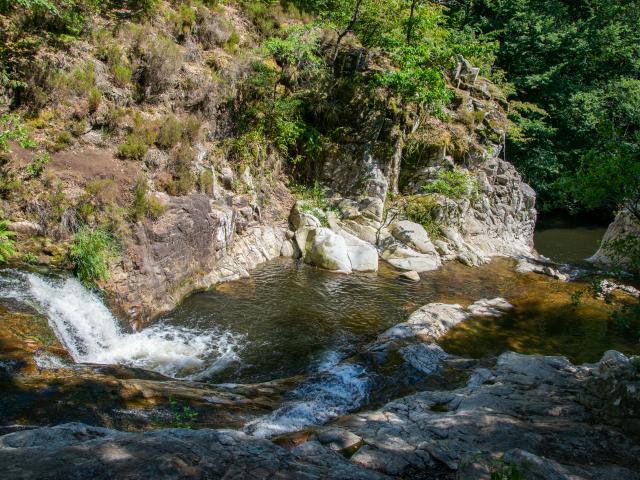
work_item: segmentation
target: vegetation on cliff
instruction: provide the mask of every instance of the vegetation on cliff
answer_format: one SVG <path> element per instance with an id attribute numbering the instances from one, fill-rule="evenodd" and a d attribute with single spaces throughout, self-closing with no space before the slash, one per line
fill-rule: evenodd
<path id="1" fill-rule="evenodd" d="M 258 209 L 269 212 L 274 185 L 291 180 L 309 185 L 321 179 L 326 162 L 347 163 L 351 158 L 369 155 L 382 160 L 391 195 L 432 193 L 473 196 L 474 179 L 458 178 L 456 165 L 469 166 L 493 150 L 512 160 L 539 192 L 541 208 L 591 209 L 607 214 L 639 198 L 637 49 L 638 8 L 635 2 L 595 2 L 589 6 L 556 0 L 533 2 L 527 0 L 450 2 L 347 0 L 262 1 L 138 0 L 99 2 L 92 0 L 25 0 L 0 2 L 1 179 L 0 188 L 5 216 L 39 222 L 50 239 L 69 244 L 81 228 L 105 232 L 125 246 L 137 222 L 158 221 L 165 211 L 162 195 L 211 194 L 220 182 L 239 195 L 253 195 Z M 408 175 L 436 159 L 446 171 L 433 175 L 426 191 L 407 188 Z M 62 174 L 70 154 L 81 150 L 90 155 L 73 180 Z M 227 167 L 234 175 L 221 175 Z"/>

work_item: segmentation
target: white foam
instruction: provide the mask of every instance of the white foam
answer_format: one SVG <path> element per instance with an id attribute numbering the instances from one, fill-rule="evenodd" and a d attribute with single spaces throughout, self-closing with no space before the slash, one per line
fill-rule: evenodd
<path id="1" fill-rule="evenodd" d="M 96 294 L 84 288 L 80 282 L 71 278 L 55 281 L 32 274 L 26 274 L 30 294 L 44 309 L 50 324 L 59 339 L 76 362 L 104 364 L 123 364 L 153 370 L 169 376 L 203 378 L 205 373 L 211 373 L 238 359 L 237 353 L 240 338 L 214 329 L 202 330 L 163 324 L 158 324 L 136 333 L 125 333 L 111 313 Z"/>
<path id="2" fill-rule="evenodd" d="M 371 380 L 368 376 L 365 368 L 357 364 L 341 364 L 330 368 L 310 381 L 295 389 L 291 394 L 287 402 L 270 414 L 247 424 L 245 431 L 254 436 L 263 438 L 294 431 L 313 425 L 321 425 L 363 405 L 367 398 Z"/>

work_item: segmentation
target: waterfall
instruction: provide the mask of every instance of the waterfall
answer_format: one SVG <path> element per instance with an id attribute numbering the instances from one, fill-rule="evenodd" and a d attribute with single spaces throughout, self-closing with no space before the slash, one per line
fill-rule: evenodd
<path id="1" fill-rule="evenodd" d="M 47 317 L 50 325 L 58 338 L 76 362 L 103 364 L 121 364 L 153 370 L 168 376 L 183 378 L 201 378 L 205 372 L 209 374 L 221 369 L 238 359 L 237 351 L 242 337 L 218 331 L 214 328 L 196 329 L 159 323 L 134 334 L 125 332 L 97 294 L 88 290 L 74 278 L 50 279 L 34 274 L 25 274 L 13 271 L 11 280 L 4 278 L 0 286 L 4 291 L 1 296 L 35 301 Z M 22 289 L 16 287 L 16 278 L 22 283 Z M 10 295 L 18 290 L 22 290 L 19 296 Z"/>

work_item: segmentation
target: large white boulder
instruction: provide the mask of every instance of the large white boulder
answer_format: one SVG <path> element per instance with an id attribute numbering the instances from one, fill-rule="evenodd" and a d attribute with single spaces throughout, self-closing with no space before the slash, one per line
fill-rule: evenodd
<path id="1" fill-rule="evenodd" d="M 328 228 L 320 227 L 312 229 L 302 229 L 307 231 L 305 237 L 304 259 L 306 263 L 325 269 L 342 273 L 351 273 L 352 269 L 347 247 L 345 239 Z M 298 232 L 296 232 L 296 239 L 298 239 Z"/>

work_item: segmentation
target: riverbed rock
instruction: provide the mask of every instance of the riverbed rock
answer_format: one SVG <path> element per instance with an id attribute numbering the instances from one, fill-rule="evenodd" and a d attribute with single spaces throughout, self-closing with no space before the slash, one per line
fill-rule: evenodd
<path id="1" fill-rule="evenodd" d="M 562 272 L 560 266 L 541 258 L 538 259 L 530 257 L 525 257 L 518 260 L 515 271 L 519 273 L 535 273 L 548 276 L 563 281 L 568 281 L 571 279 L 571 275 L 567 272 Z"/>
<path id="2" fill-rule="evenodd" d="M 438 254 L 428 234 L 422 225 L 406 220 L 402 220 L 394 223 L 391 227 L 391 231 L 394 237 L 406 245 L 423 254 L 436 255 Z"/>
<path id="3" fill-rule="evenodd" d="M 435 270 L 441 266 L 441 262 L 440 257 L 436 254 L 424 254 L 398 244 L 394 244 L 384 249 L 382 253 L 381 257 L 394 267 L 402 270 L 419 272 L 418 273 Z"/>
<path id="4" fill-rule="evenodd" d="M 264 479 L 274 478 L 293 479 L 383 479 L 383 475 L 362 469 L 350 463 L 339 454 L 317 444 L 318 448 L 306 444 L 296 452 L 290 452 L 269 441 L 249 437 L 241 432 L 230 430 L 196 430 L 176 429 L 158 430 L 141 433 L 127 433 L 75 423 L 70 423 L 54 427 L 18 432 L 0 437 L 0 464 L 5 478 L 36 479 L 57 479 L 64 478 L 87 479 L 139 478 L 152 479 L 241 478 Z"/>
<path id="5" fill-rule="evenodd" d="M 345 240 L 342 236 L 338 235 L 328 228 L 321 227 L 309 230 L 305 240 L 304 259 L 306 263 L 325 269 L 341 273 L 351 273 L 352 269 Z"/>
<path id="6" fill-rule="evenodd" d="M 416 282 L 420 281 L 420 277 L 417 271 L 411 270 L 412 271 L 407 271 L 400 273 L 399 278 L 400 278 Z"/>
<path id="7" fill-rule="evenodd" d="M 473 316 L 499 316 L 514 307 L 504 299 L 498 297 L 493 299 L 481 299 L 466 308 L 458 304 L 431 303 L 419 308 L 410 315 L 407 321 L 390 328 L 378 337 L 378 342 L 396 339 L 404 339 L 414 337 L 418 337 L 425 340 L 437 340 L 459 323 Z"/>
<path id="8" fill-rule="evenodd" d="M 362 438 L 365 444 L 350 460 L 360 466 L 402 478 L 412 478 L 413 472 L 421 472 L 421 478 L 449 478 L 482 479 L 489 478 L 489 471 L 506 471 L 509 466 L 527 479 L 638 479 L 637 459 L 640 452 L 639 439 L 628 436 L 618 428 L 605 423 L 583 399 L 590 396 L 587 387 L 595 379 L 603 379 L 599 370 L 606 359 L 596 365 L 573 366 L 565 357 L 528 356 L 510 352 L 502 354 L 493 369 L 480 368 L 466 386 L 452 391 L 425 391 L 391 402 L 378 410 L 356 414 L 341 419 L 337 425 Z M 635 370 L 628 364 L 624 368 L 627 375 L 634 375 Z M 613 397 L 603 402 L 614 402 Z"/>

